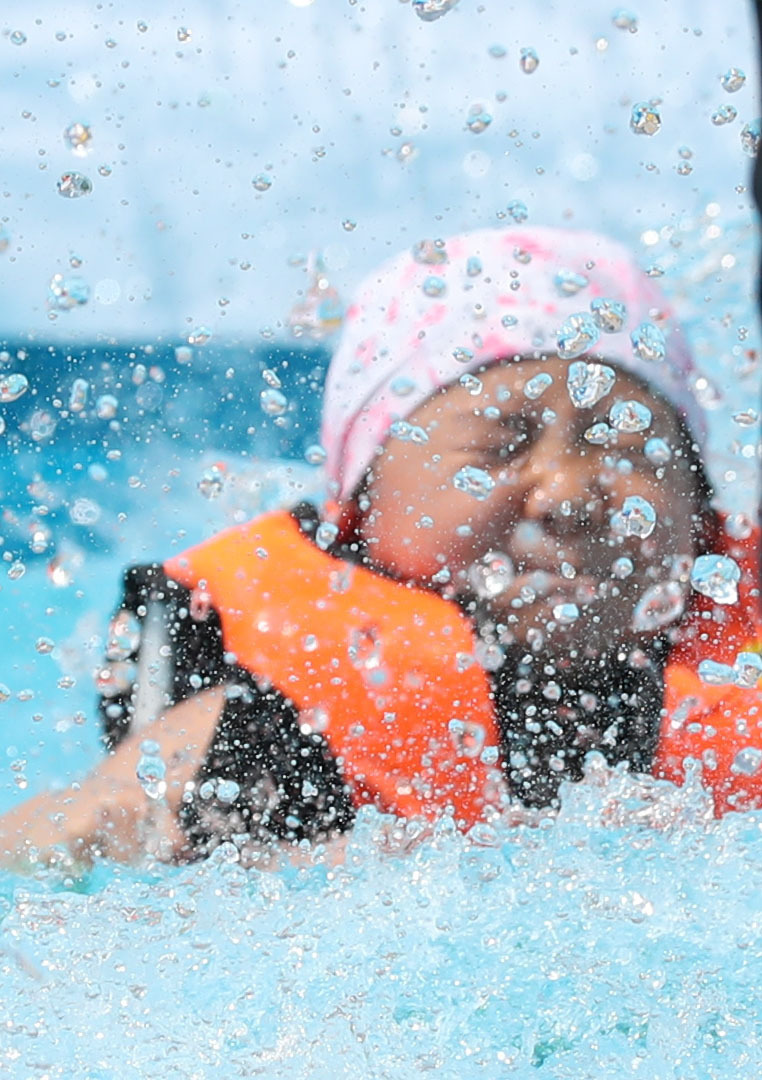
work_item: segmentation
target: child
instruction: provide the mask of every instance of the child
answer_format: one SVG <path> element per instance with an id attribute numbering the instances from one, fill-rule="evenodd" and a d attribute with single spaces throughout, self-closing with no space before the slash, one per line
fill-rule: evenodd
<path id="1" fill-rule="evenodd" d="M 431 819 L 449 809 L 462 829 L 499 814 L 513 799 L 537 807 L 556 804 L 561 779 L 579 779 L 587 751 L 679 781 L 685 756 L 701 758 L 719 810 L 760 802 L 758 627 L 753 622 L 751 530 L 736 519 L 724 524 L 712 509 L 700 452 L 705 436 L 702 414 L 690 392 L 694 373 L 688 350 L 658 288 L 617 244 L 593 234 L 539 227 L 486 231 L 419 245 L 371 274 L 351 309 L 326 384 L 323 432 L 331 499 L 322 517 L 307 504 L 230 529 L 163 565 L 129 570 L 99 681 L 108 758 L 78 787 L 34 799 L 0 820 L 0 851 L 44 855 L 57 845 L 129 858 L 152 836 L 162 854 L 179 859 L 202 856 L 227 837 L 249 845 L 326 837 L 350 828 L 357 805 L 368 802 L 402 817 Z M 715 662 L 711 676 L 737 685 L 706 685 L 695 671 L 704 656 Z"/>

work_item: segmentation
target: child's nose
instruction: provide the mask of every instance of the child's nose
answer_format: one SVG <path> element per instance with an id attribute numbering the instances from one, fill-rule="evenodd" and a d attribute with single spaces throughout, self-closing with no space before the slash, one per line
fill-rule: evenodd
<path id="1" fill-rule="evenodd" d="M 604 516 L 603 500 L 596 469 L 592 460 L 568 447 L 562 449 L 537 447 L 530 456 L 523 471 L 523 516 L 528 519 L 543 520 L 550 518 L 564 519 L 570 524 L 579 522 L 580 518 L 602 520 Z"/>

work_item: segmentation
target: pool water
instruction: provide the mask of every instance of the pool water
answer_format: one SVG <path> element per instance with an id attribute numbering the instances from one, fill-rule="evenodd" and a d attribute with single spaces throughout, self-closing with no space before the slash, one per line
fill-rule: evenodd
<path id="1" fill-rule="evenodd" d="M 712 818 L 708 796 L 694 779 L 683 789 L 614 772 L 592 758 L 585 782 L 565 788 L 560 816 L 460 836 L 446 819 L 426 838 L 407 833 L 371 810 L 364 810 L 344 852 L 305 850 L 276 869 L 241 868 L 234 848 L 224 845 L 206 862 L 184 867 L 96 865 L 91 869 L 0 875 L 0 968 L 5 1006 L 0 1021 L 0 1075 L 80 1080 L 257 1076 L 312 1080 L 367 1077 L 405 1080 L 430 1073 L 443 1080 L 544 1076 L 577 1080 L 639 1076 L 683 1080 L 758 1077 L 762 1068 L 762 813 Z M 6 513 L 0 617 L 7 628 L 0 678 L 11 694 L 0 706 L 4 732 L 0 804 L 5 809 L 34 792 L 84 772 L 100 754 L 91 677 L 124 564 L 155 558 L 267 507 L 320 493 L 320 472 L 304 460 L 304 449 L 316 440 L 316 405 L 326 354 L 291 350 L 194 352 L 190 359 L 167 346 L 150 351 L 97 348 L 70 360 L 64 353 L 12 357 L 34 375 L 34 392 L 7 444 L 1 475 Z M 278 425 L 258 407 L 262 370 L 277 371 L 290 407 Z M 88 404 L 78 413 L 65 408 L 75 376 L 89 382 Z M 112 391 L 119 401 L 116 417 L 98 418 L 97 397 Z M 224 465 L 216 498 L 208 497 L 212 464 Z M 29 538 L 49 528 L 47 550 L 33 552 Z M 59 423 L 49 437 L 35 413 L 48 411 Z M 54 642 L 52 652 L 39 651 L 40 636 Z"/>

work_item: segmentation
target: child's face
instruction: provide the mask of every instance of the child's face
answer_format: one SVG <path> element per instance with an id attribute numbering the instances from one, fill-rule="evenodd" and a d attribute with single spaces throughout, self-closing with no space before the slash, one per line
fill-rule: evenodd
<path id="1" fill-rule="evenodd" d="M 367 542 L 372 561 L 404 579 L 429 584 L 450 579 L 457 592 L 468 592 L 468 567 L 491 549 L 509 555 L 517 576 L 510 587 L 490 602 L 497 618 L 508 625 L 519 642 L 551 634 L 558 641 L 598 648 L 644 637 L 632 627 L 635 604 L 649 586 L 670 580 L 674 556 L 695 554 L 695 519 L 700 507 L 697 482 L 685 456 L 677 456 L 683 439 L 673 409 L 621 371 L 611 392 L 592 408 L 576 408 L 566 387 L 567 362 L 553 357 L 495 365 L 430 397 L 406 422 L 427 432 L 425 444 L 390 434 L 372 467 L 358 533 Z M 609 422 L 609 410 L 618 401 L 637 400 L 652 412 L 651 425 L 641 433 L 617 432 L 615 445 L 596 445 L 584 436 L 594 424 Z M 612 518 L 628 496 L 642 496 L 654 509 L 657 521 L 650 536 L 622 535 L 622 525 Z M 644 451 L 647 440 L 658 437 L 673 450 L 667 464 L 654 463 Z M 474 468 L 478 495 L 458 488 L 452 481 L 463 467 Z M 553 382 L 535 399 L 525 393 L 528 382 L 541 373 L 552 375 Z M 564 604 L 577 604 L 578 616 L 557 615 Z"/>

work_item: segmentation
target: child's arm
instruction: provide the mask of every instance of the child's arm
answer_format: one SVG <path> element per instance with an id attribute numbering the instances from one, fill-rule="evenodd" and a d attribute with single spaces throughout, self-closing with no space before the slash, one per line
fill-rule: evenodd
<path id="1" fill-rule="evenodd" d="M 143 730 L 125 737 L 111 754 L 82 781 L 60 792 L 40 794 L 0 818 L 0 866 L 54 860 L 57 850 L 88 861 L 95 853 L 125 861 L 145 850 L 147 828 L 159 842 L 161 854 L 181 856 L 185 843 L 177 818 L 186 782 L 194 778 L 215 732 L 224 704 L 224 688 L 218 686 L 181 701 Z M 135 775 L 144 739 L 155 740 L 166 765 L 166 796 L 160 803 L 149 799 Z"/>

